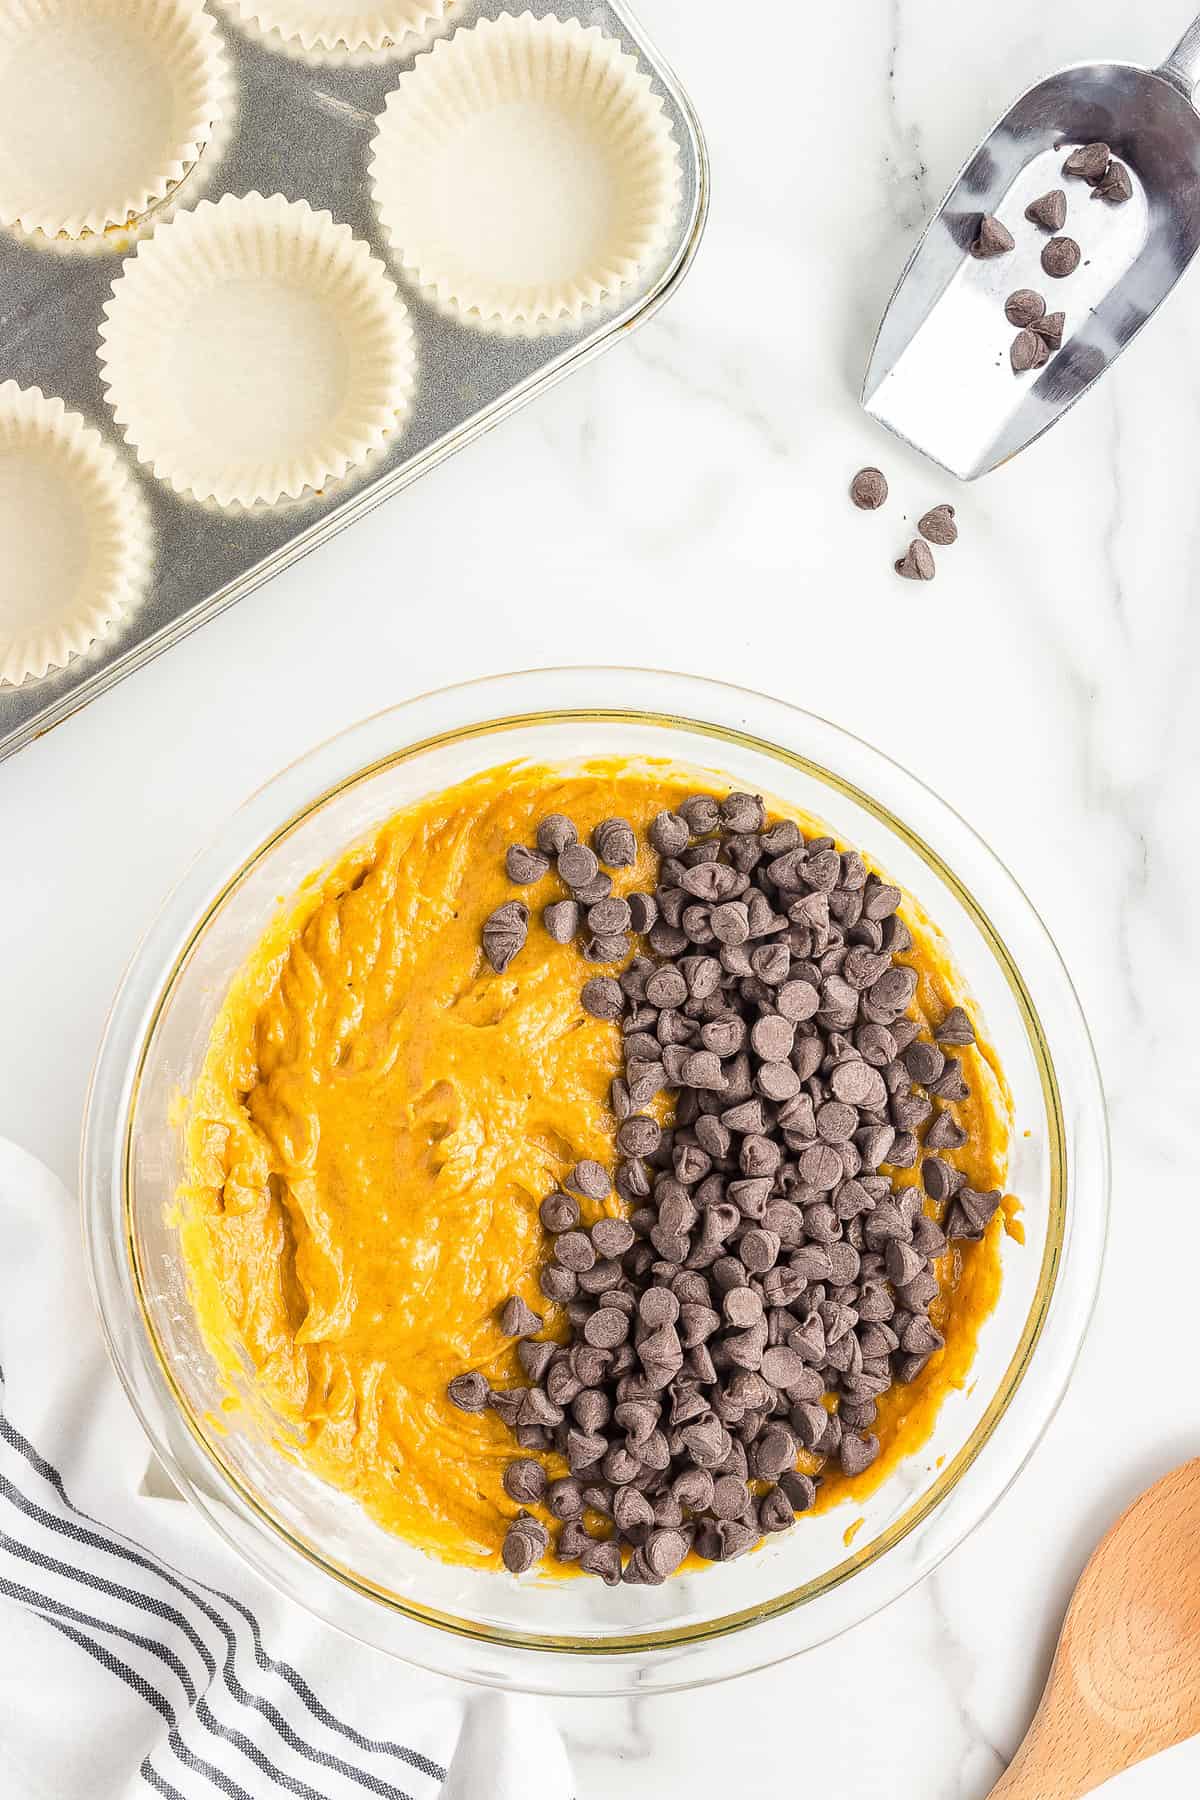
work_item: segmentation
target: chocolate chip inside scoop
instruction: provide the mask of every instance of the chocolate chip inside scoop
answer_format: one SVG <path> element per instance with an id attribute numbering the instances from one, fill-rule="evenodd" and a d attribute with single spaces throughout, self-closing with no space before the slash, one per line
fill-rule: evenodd
<path id="1" fill-rule="evenodd" d="M 526 1509 L 540 1505 L 558 1525 L 556 1554 L 609 1584 L 659 1585 L 688 1557 L 729 1561 L 814 1504 L 822 1466 L 834 1461 L 848 1478 L 864 1474 L 878 1458 L 877 1402 L 894 1384 L 914 1381 L 944 1341 L 929 1312 L 941 1289 L 935 1266 L 951 1239 L 976 1240 L 985 1233 L 1002 1196 L 973 1190 L 952 1157 L 968 1140 L 952 1109 L 968 1092 L 954 1049 L 975 1041 L 968 1013 L 954 1005 L 929 1038 L 908 1014 L 919 982 L 898 891 L 828 837 L 806 838 L 792 820 L 769 821 L 757 796 L 733 793 L 720 802 L 701 794 L 653 820 L 648 835 L 661 860 L 653 892 L 644 895 L 645 945 L 620 972 L 581 981 L 582 1008 L 621 1031 L 622 1063 L 610 1097 L 616 1124 L 616 1172 L 585 1159 L 541 1203 L 540 1216 L 553 1248 L 538 1277 L 547 1299 L 565 1308 L 565 1338 L 539 1339 L 540 1317 L 516 1296 L 502 1308 L 501 1329 L 517 1337 L 528 1385 L 498 1391 L 476 1370 L 454 1376 L 449 1397 L 467 1413 L 490 1407 L 513 1433 L 518 1449 L 503 1482 L 518 1511 L 503 1541 L 503 1564 L 515 1575 L 532 1570 L 550 1548 L 550 1529 Z M 538 828 L 538 850 L 572 880 L 579 832 L 557 818 Z M 607 821 L 592 839 L 618 868 L 637 860 L 624 821 Z M 510 962 L 522 920 L 503 906 L 484 932 Z M 535 1450 L 562 1456 L 569 1472 L 548 1484 Z M 921 1185 L 897 1185 L 894 1172 L 922 1162 Z M 673 1118 L 664 1125 L 655 1104 L 673 1096 Z"/>

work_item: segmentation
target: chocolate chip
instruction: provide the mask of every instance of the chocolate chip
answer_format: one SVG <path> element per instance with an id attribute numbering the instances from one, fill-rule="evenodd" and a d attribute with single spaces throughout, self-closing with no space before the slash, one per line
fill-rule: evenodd
<path id="1" fill-rule="evenodd" d="M 528 909 L 519 901 L 510 901 L 495 910 L 484 923 L 482 934 L 484 951 L 490 964 L 497 974 L 503 974 L 526 942 L 529 919 Z"/>
<path id="2" fill-rule="evenodd" d="M 523 1574 L 541 1560 L 549 1545 L 549 1534 L 545 1527 L 527 1513 L 521 1512 L 508 1528 L 502 1546 L 502 1559 L 506 1568 L 513 1574 Z"/>
<path id="3" fill-rule="evenodd" d="M 542 1201 L 539 1211 L 541 1222 L 547 1231 L 558 1233 L 569 1231 L 579 1223 L 580 1209 L 577 1199 L 569 1193 L 557 1191 L 551 1193 Z"/>
<path id="4" fill-rule="evenodd" d="M 532 1383 L 540 1383 L 546 1375 L 556 1352 L 556 1345 L 548 1342 L 537 1342 L 527 1339 L 518 1344 L 518 1357 L 524 1371 Z"/>
<path id="5" fill-rule="evenodd" d="M 1046 303 L 1043 297 L 1035 291 L 1027 288 L 1014 291 L 1008 298 L 1005 304 L 1005 312 L 1008 322 L 1019 329 L 1028 328 L 1043 317 L 1046 311 Z"/>
<path id="6" fill-rule="evenodd" d="M 855 1432 L 843 1431 L 839 1448 L 839 1458 L 844 1474 L 852 1478 L 864 1472 L 878 1457 L 880 1446 L 878 1438 L 872 1435 L 860 1435 Z"/>
<path id="7" fill-rule="evenodd" d="M 583 905 L 591 907 L 611 897 L 613 886 L 612 878 L 605 871 L 599 871 L 590 881 L 573 888 L 573 897 Z"/>
<path id="8" fill-rule="evenodd" d="M 542 1329 L 543 1321 L 519 1296 L 513 1296 L 505 1304 L 501 1311 L 500 1320 L 500 1328 L 505 1336 L 513 1338 L 530 1337 Z"/>
<path id="9" fill-rule="evenodd" d="M 614 896 L 602 900 L 590 906 L 587 913 L 587 922 L 589 930 L 598 937 L 610 937 L 624 934 L 630 926 L 630 910 L 626 900 Z"/>
<path id="10" fill-rule="evenodd" d="M 539 1273 L 539 1285 L 543 1294 L 549 1299 L 557 1304 L 565 1304 L 574 1298 L 578 1290 L 577 1276 L 572 1272 L 555 1263 L 546 1263 Z"/>
<path id="11" fill-rule="evenodd" d="M 641 1552 L 646 1562 L 655 1575 L 665 1578 L 677 1569 L 687 1555 L 688 1545 L 687 1539 L 679 1530 L 659 1529 L 652 1532 Z"/>
<path id="12" fill-rule="evenodd" d="M 687 846 L 690 840 L 691 832 L 687 821 L 678 814 L 664 810 L 657 815 L 651 823 L 647 834 L 654 849 L 664 858 L 677 857 Z"/>
<path id="13" fill-rule="evenodd" d="M 1077 242 L 1069 237 L 1063 236 L 1051 239 L 1044 247 L 1041 256 L 1041 263 L 1045 273 L 1056 280 L 1070 276 L 1078 267 L 1081 260 L 1081 251 Z"/>
<path id="14" fill-rule="evenodd" d="M 611 868 L 628 867 L 636 863 L 637 853 L 636 837 L 632 826 L 627 820 L 620 818 L 608 818 L 598 823 L 592 834 L 591 842 L 599 861 Z"/>
<path id="15" fill-rule="evenodd" d="M 627 900 L 630 911 L 630 928 L 640 935 L 645 935 L 653 928 L 659 917 L 658 902 L 652 894 L 636 892 L 628 895 Z"/>
<path id="16" fill-rule="evenodd" d="M 606 1171 L 597 1161 L 585 1159 L 575 1165 L 567 1179 L 567 1184 L 579 1194 L 589 1199 L 600 1200 L 606 1199 L 611 1191 L 611 1181 Z"/>
<path id="17" fill-rule="evenodd" d="M 896 573 L 906 579 L 924 581 L 934 580 L 937 568 L 928 545 L 920 538 L 912 540 L 905 556 L 897 560 L 894 565 Z"/>
<path id="18" fill-rule="evenodd" d="M 624 1343 L 629 1334 L 630 1323 L 625 1314 L 616 1307 L 601 1306 L 586 1321 L 583 1327 L 583 1339 L 594 1348 L 612 1350 Z"/>
<path id="19" fill-rule="evenodd" d="M 554 1250 L 555 1259 L 561 1267 L 577 1275 L 592 1268 L 595 1262 L 595 1251 L 589 1236 L 581 1230 L 564 1232 L 556 1240 Z"/>
<path id="20" fill-rule="evenodd" d="M 969 1046 L 976 1042 L 976 1033 L 967 1014 L 961 1006 L 955 1005 L 948 1011 L 935 1033 L 938 1042 L 958 1046 Z"/>
<path id="21" fill-rule="evenodd" d="M 1047 345 L 1050 352 L 1056 352 L 1061 346 L 1065 323 L 1065 312 L 1058 311 L 1046 315 L 1032 326 L 1033 332 Z"/>
<path id="22" fill-rule="evenodd" d="M 704 837 L 716 830 L 720 822 L 720 810 L 718 802 L 711 795 L 693 795 L 686 799 L 678 808 L 679 815 L 685 820 L 693 837 Z"/>
<path id="23" fill-rule="evenodd" d="M 965 1186 L 960 1188 L 947 1213 L 945 1228 L 948 1239 L 980 1240 L 1000 1204 L 1002 1197 L 998 1189 L 982 1193 Z"/>
<path id="24" fill-rule="evenodd" d="M 488 1404 L 490 1393 L 489 1383 L 479 1371 L 469 1371 L 453 1378 L 448 1385 L 448 1397 L 457 1408 L 467 1413 L 481 1413 Z"/>
<path id="25" fill-rule="evenodd" d="M 1045 365 L 1049 358 L 1049 346 L 1043 338 L 1032 330 L 1021 330 L 1014 339 L 1009 353 L 1013 373 L 1018 374 L 1029 372 Z"/>
<path id="26" fill-rule="evenodd" d="M 573 842 L 558 855 L 557 866 L 561 879 L 574 889 L 583 888 L 595 878 L 599 871 L 598 861 L 593 851 L 585 845 Z"/>
<path id="27" fill-rule="evenodd" d="M 556 857 L 578 841 L 578 833 L 573 822 L 561 814 L 549 814 L 539 823 L 536 834 L 537 848 L 546 855 Z"/>
<path id="28" fill-rule="evenodd" d="M 531 1459 L 520 1459 L 509 1464 L 505 1470 L 502 1480 L 502 1484 L 507 1495 L 520 1506 L 539 1504 L 545 1494 L 547 1482 L 546 1473 L 541 1464 Z"/>
<path id="29" fill-rule="evenodd" d="M 630 949 L 629 939 L 625 935 L 606 934 L 589 937 L 584 946 L 583 953 L 586 960 L 593 963 L 614 963 L 624 960 Z"/>
<path id="30" fill-rule="evenodd" d="M 978 259 L 991 259 L 1010 253 L 1015 247 L 1014 239 L 1008 230 L 994 215 L 985 214 L 980 217 L 977 235 L 971 246 L 971 255 Z"/>
<path id="31" fill-rule="evenodd" d="M 1091 198 L 1105 200 L 1112 204 L 1124 204 L 1132 198 L 1133 188 L 1129 172 L 1125 165 L 1115 158 L 1110 161 L 1104 176 L 1095 185 Z"/>
<path id="32" fill-rule="evenodd" d="M 918 530 L 923 538 L 932 544 L 945 547 L 955 543 L 958 536 L 958 529 L 955 520 L 955 508 L 951 504 L 943 503 L 925 513 L 918 523 Z"/>
<path id="33" fill-rule="evenodd" d="M 662 1141 L 662 1129 L 658 1122 L 648 1115 L 632 1114 L 620 1126 L 617 1135 L 617 1147 L 625 1156 L 646 1157 L 653 1155 Z"/>
<path id="34" fill-rule="evenodd" d="M 795 1024 L 785 1018 L 767 1014 L 757 1019 L 750 1033 L 750 1043 L 756 1055 L 768 1062 L 784 1061 L 791 1055 L 795 1041 Z"/>
<path id="35" fill-rule="evenodd" d="M 564 900 L 550 904 L 543 913 L 543 922 L 547 931 L 554 941 L 563 944 L 569 943 L 578 932 L 581 916 L 581 909 L 575 900 Z"/>
<path id="36" fill-rule="evenodd" d="M 710 1052 L 701 1050 L 688 1057 L 683 1066 L 683 1080 L 687 1086 L 703 1090 L 722 1090 L 728 1085 L 719 1057 Z"/>
<path id="37" fill-rule="evenodd" d="M 591 1543 L 580 1557 L 580 1568 L 586 1572 L 599 1577 L 606 1586 L 617 1586 L 622 1579 L 622 1558 L 619 1544 L 612 1539 Z"/>
<path id="38" fill-rule="evenodd" d="M 1075 149 L 1068 157 L 1063 166 L 1063 175 L 1083 179 L 1094 187 L 1105 177 L 1111 158 L 1111 151 L 1108 145 L 1102 142 L 1093 142 Z"/>
<path id="39" fill-rule="evenodd" d="M 1032 222 L 1053 233 L 1059 232 L 1065 223 L 1067 212 L 1067 201 L 1065 192 L 1060 189 L 1053 189 L 1033 201 L 1025 208 L 1025 217 Z"/>
<path id="40" fill-rule="evenodd" d="M 742 835 L 760 832 L 765 822 L 765 810 L 761 796 L 735 791 L 727 795 L 720 808 L 722 826 L 727 832 Z"/>
<path id="41" fill-rule="evenodd" d="M 618 981 L 612 977 L 594 977 L 585 984 L 581 994 L 581 1004 L 590 1015 L 600 1020 L 611 1021 L 617 1019 L 624 1009 L 624 994 Z"/>
<path id="42" fill-rule="evenodd" d="M 857 472 L 850 485 L 850 496 L 855 506 L 862 510 L 878 510 L 888 499 L 888 484 L 882 472 L 875 467 L 866 467 Z"/>

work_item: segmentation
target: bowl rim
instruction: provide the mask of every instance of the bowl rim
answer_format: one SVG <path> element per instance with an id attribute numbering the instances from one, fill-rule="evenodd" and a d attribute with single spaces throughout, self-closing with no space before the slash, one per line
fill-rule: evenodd
<path id="1" fill-rule="evenodd" d="M 492 1667 L 492 1650 L 525 1661 L 636 1665 L 643 1688 L 647 1664 L 742 1637 L 752 1625 L 764 1646 L 767 1629 L 837 1593 L 937 1513 L 994 1441 L 1024 1384 L 1061 1285 L 1068 1230 L 1090 1203 L 1090 1227 L 1075 1258 L 1072 1315 L 1050 1389 L 978 1503 L 915 1570 L 899 1567 L 865 1608 L 845 1607 L 816 1638 L 762 1657 L 770 1663 L 839 1634 L 925 1577 L 990 1512 L 1029 1458 L 1057 1408 L 1079 1354 L 1098 1284 L 1109 1212 L 1107 1119 L 1095 1053 L 1072 983 L 1050 934 L 1011 873 L 957 812 L 893 759 L 825 719 L 767 695 L 698 677 L 627 668 L 576 667 L 521 671 L 429 691 L 349 726 L 288 764 L 249 795 L 202 851 L 160 908 L 126 969 L 101 1040 L 88 1095 L 81 1152 L 81 1191 L 89 1275 L 108 1353 L 152 1445 L 178 1487 L 258 1573 L 334 1623 L 349 1628 L 303 1589 L 301 1569 L 282 1569 L 255 1535 L 264 1529 L 288 1562 L 295 1558 L 376 1611 L 398 1616 L 422 1638 L 458 1639 L 485 1650 L 483 1672 L 473 1666 L 467 1678 L 530 1686 Z M 131 1207 L 132 1134 L 145 1059 L 182 967 L 225 900 L 256 864 L 332 798 L 432 749 L 545 723 L 658 725 L 691 731 L 755 752 L 810 775 L 875 817 L 925 863 L 967 912 L 1013 993 L 1037 1065 L 1050 1135 L 1051 1218 L 1035 1295 L 1004 1376 L 966 1442 L 898 1518 L 831 1568 L 774 1599 L 698 1623 L 592 1638 L 523 1633 L 453 1616 L 397 1595 L 343 1565 L 294 1533 L 238 1475 L 193 1413 L 160 1346 L 148 1308 Z M 1073 1083 L 1089 1091 L 1082 1115 L 1090 1126 L 1093 1181 L 1083 1199 L 1071 1177 L 1061 1085 L 1037 1006 L 1004 936 L 954 867 L 888 803 L 836 765 L 747 726 L 764 714 L 912 795 L 937 822 L 983 858 L 1014 897 L 1043 954 L 1042 979 L 1053 979 L 1084 1055 L 1073 1059 Z M 160 1415 L 164 1397 L 201 1465 L 187 1467 L 185 1446 Z M 399 1656 L 453 1673 L 445 1658 L 387 1643 Z M 632 692 L 643 704 L 595 705 L 591 695 Z M 696 714 L 661 705 L 667 691 L 702 708 Z M 625 1686 L 575 1689 L 558 1677 L 546 1691 L 628 1691 Z M 759 1664 L 757 1660 L 698 1677 L 714 1680 Z M 651 1685 L 693 1685 L 692 1670 Z M 515 710 L 493 712 L 492 700 L 520 701 Z"/>

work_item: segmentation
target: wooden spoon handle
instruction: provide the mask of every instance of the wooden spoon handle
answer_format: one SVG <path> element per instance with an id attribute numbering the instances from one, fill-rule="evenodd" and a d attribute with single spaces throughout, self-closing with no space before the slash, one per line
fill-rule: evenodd
<path id="1" fill-rule="evenodd" d="M 1017 1750 L 1005 1774 L 991 1791 L 990 1800 L 1081 1800 L 1115 1772 L 1116 1766 L 1087 1728 L 1089 1722 L 1082 1706 L 1076 1705 L 1073 1716 L 1063 1716 L 1062 1697 L 1050 1691 L 1033 1726 Z"/>

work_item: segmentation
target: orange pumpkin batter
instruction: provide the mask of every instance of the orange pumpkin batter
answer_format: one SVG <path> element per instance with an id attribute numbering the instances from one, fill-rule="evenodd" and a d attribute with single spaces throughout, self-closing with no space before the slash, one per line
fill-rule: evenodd
<path id="1" fill-rule="evenodd" d="M 665 765 L 598 760 L 561 771 L 517 765 L 491 771 L 407 809 L 309 883 L 266 935 L 229 990 L 187 1111 L 187 1182 L 180 1196 L 179 1223 L 193 1296 L 208 1345 L 227 1370 L 250 1367 L 256 1393 L 310 1466 L 412 1544 L 451 1561 L 494 1562 L 514 1507 L 500 1485 L 515 1442 L 494 1414 L 464 1415 L 445 1397 L 450 1377 L 477 1367 L 498 1387 L 524 1381 L 512 1343 L 500 1334 L 496 1311 L 511 1294 L 522 1295 L 560 1336 L 564 1323 L 540 1294 L 536 1273 L 547 1252 L 537 1206 L 580 1157 L 614 1164 L 609 1085 L 621 1062 L 617 1029 L 582 1012 L 579 989 L 593 971 L 573 945 L 558 946 L 535 921 L 559 889 L 553 874 L 523 893 L 534 917 L 526 947 L 502 977 L 481 956 L 482 921 L 514 892 L 503 867 L 508 845 L 532 841 L 537 821 L 551 810 L 570 816 L 584 837 L 601 818 L 626 816 L 639 832 L 640 865 L 615 874 L 619 894 L 652 885 L 656 860 L 644 845 L 649 819 L 693 791 L 725 792 L 728 782 Z M 983 1244 L 950 1252 L 941 1265 L 943 1293 L 932 1312 L 949 1340 L 914 1385 L 892 1389 L 880 1403 L 880 1459 L 853 1483 L 833 1473 L 821 1488 L 821 1507 L 869 1490 L 927 1437 L 947 1387 L 962 1382 L 998 1288 L 999 1214 Z M 984 1044 L 960 1053 L 972 1097 L 955 1109 L 971 1140 L 949 1156 L 978 1190 L 1004 1186 L 1010 1120 L 1006 1088 Z M 916 939 L 907 959 L 921 972 L 914 1010 L 935 1023 L 962 994 L 943 942 L 910 901 L 901 910 Z M 773 802 L 770 809 L 816 833 L 821 825 Z"/>

